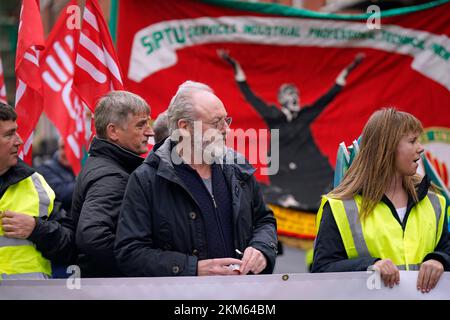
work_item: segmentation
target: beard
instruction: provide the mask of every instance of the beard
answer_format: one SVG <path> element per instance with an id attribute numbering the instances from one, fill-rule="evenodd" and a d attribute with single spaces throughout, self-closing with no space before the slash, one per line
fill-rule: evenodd
<path id="1" fill-rule="evenodd" d="M 193 147 L 195 154 L 202 156 L 203 163 L 209 164 L 218 163 L 222 163 L 226 148 L 225 147 L 225 141 L 226 135 L 222 134 L 217 130 L 210 129 L 204 132 L 203 135 L 194 136 L 193 143 Z"/>

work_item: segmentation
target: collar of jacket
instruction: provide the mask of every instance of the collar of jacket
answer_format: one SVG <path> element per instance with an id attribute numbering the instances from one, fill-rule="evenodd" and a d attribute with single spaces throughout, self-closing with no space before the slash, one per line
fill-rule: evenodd
<path id="1" fill-rule="evenodd" d="M 144 159 L 138 155 L 130 151 L 123 148 L 116 144 L 100 138 L 94 137 L 89 151 L 89 155 L 95 157 L 99 156 L 104 157 L 113 161 L 117 163 L 122 167 L 128 172 L 130 173 L 136 169 L 137 167 L 141 165 Z"/>
<path id="2" fill-rule="evenodd" d="M 426 196 L 431 185 L 430 179 L 429 179 L 428 175 L 425 175 L 422 179 L 420 183 L 415 186 L 418 198 L 419 202 L 420 201 Z M 414 201 L 410 195 L 408 195 L 408 206 L 407 204 L 408 209 L 414 205 Z M 386 195 L 383 195 L 382 201 L 389 205 L 393 203 L 388 199 Z"/>
<path id="3" fill-rule="evenodd" d="M 406 212 L 403 221 L 400 221 L 395 207 L 386 195 L 383 195 L 382 200 L 390 209 L 397 221 L 401 224 L 403 229 L 406 227 L 406 223 L 410 212 L 416 203 L 415 203 L 413 198 L 408 194 L 408 199 Z M 428 193 L 431 183 L 427 174 L 422 179 L 420 183 L 415 187 L 417 192 L 418 200 L 420 201 L 425 198 Z"/>
<path id="4" fill-rule="evenodd" d="M 9 170 L 0 177 L 0 197 L 3 195 L 8 187 L 17 183 L 27 178 L 33 174 L 35 170 L 29 166 L 19 158 L 17 164 L 9 169 Z"/>
<path id="5" fill-rule="evenodd" d="M 157 174 L 167 179 L 178 182 L 180 180 L 177 176 L 174 167 L 173 168 L 172 154 L 179 159 L 178 155 L 173 149 L 176 144 L 169 138 L 164 141 L 159 147 L 152 150 L 147 157 L 144 162 L 145 163 L 157 168 Z M 225 174 L 232 169 L 240 180 L 246 180 L 252 176 L 256 170 L 253 166 L 248 163 L 244 156 L 227 147 L 223 160 L 222 165 Z"/>

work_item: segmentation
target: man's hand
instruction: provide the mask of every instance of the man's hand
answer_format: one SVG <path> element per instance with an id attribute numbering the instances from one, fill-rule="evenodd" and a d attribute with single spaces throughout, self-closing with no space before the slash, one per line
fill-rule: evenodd
<path id="1" fill-rule="evenodd" d="M 36 222 L 34 217 L 24 214 L 10 211 L 6 211 L 0 214 L 0 219 L 4 233 L 6 237 L 21 239 L 27 239 L 35 228 Z"/>
<path id="2" fill-rule="evenodd" d="M 239 82 L 243 82 L 246 81 L 246 77 L 239 63 L 234 59 L 230 56 L 228 51 L 223 49 L 218 49 L 217 52 L 218 56 L 228 63 L 233 67 L 235 74 L 235 80 Z"/>
<path id="3" fill-rule="evenodd" d="M 254 274 L 258 274 L 265 269 L 267 265 L 267 261 L 265 256 L 258 250 L 252 247 L 247 247 L 244 252 L 242 259 L 242 264 L 240 269 L 240 273 L 244 275 L 251 271 Z"/>
<path id="4" fill-rule="evenodd" d="M 365 54 L 363 53 L 358 53 L 355 57 L 351 64 L 345 69 L 347 69 L 349 73 L 357 66 L 360 64 L 365 57 Z"/>
<path id="5" fill-rule="evenodd" d="M 218 56 L 230 64 L 234 67 L 235 66 L 237 62 L 232 58 L 230 56 L 228 51 L 223 49 L 218 49 L 217 52 Z"/>
<path id="6" fill-rule="evenodd" d="M 441 262 L 431 259 L 422 263 L 419 272 L 417 282 L 417 289 L 423 293 L 427 293 L 435 287 L 441 276 L 444 271 L 444 268 Z"/>
<path id="7" fill-rule="evenodd" d="M 217 259 L 212 259 L 202 260 L 198 261 L 198 265 L 197 272 L 198 276 L 213 275 L 239 275 L 239 270 L 233 270 L 233 268 L 230 268 L 230 265 L 235 264 L 241 265 L 242 261 L 237 259 L 231 258 L 219 258 Z"/>
<path id="8" fill-rule="evenodd" d="M 384 282 L 384 286 L 392 288 L 395 286 L 393 285 L 398 285 L 400 281 L 400 274 L 398 269 L 396 265 L 389 259 L 384 259 L 382 260 L 378 260 L 374 265 L 374 269 L 378 270 L 380 273 L 381 277 Z"/>
<path id="9" fill-rule="evenodd" d="M 360 64 L 365 57 L 365 54 L 361 53 L 358 53 L 355 57 L 353 61 L 345 68 L 342 70 L 336 79 L 336 83 L 339 85 L 344 86 L 346 83 L 347 76 L 348 76 L 350 72 Z"/>

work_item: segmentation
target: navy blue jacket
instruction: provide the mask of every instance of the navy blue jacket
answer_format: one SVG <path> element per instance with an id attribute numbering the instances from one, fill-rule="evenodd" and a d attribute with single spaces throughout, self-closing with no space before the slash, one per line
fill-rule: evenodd
<path id="1" fill-rule="evenodd" d="M 56 152 L 51 159 L 44 162 L 41 166 L 37 168 L 37 171 L 42 174 L 46 181 L 54 191 L 56 195 L 56 200 L 62 203 L 62 207 L 66 212 L 70 212 L 71 205 L 72 201 L 72 197 L 75 185 L 75 176 L 71 168 L 67 168 L 61 165 L 58 160 L 58 152 Z"/>
<path id="2" fill-rule="evenodd" d="M 189 188 L 195 200 L 199 205 L 205 226 L 207 250 L 207 258 L 222 258 L 235 256 L 233 240 L 232 205 L 231 193 L 224 176 L 222 168 L 218 163 L 211 166 L 211 173 L 212 195 L 208 190 L 199 174 L 193 168 L 186 164 L 174 165 L 176 173 Z"/>
<path id="3" fill-rule="evenodd" d="M 115 244 L 116 259 L 120 269 L 126 276 L 196 276 L 198 260 L 208 259 L 205 224 L 201 209 L 191 192 L 192 186 L 187 186 L 176 173 L 170 156 L 173 144 L 168 138 L 159 149 L 150 153 L 144 163 L 132 173 L 128 182 L 119 218 Z M 251 246 L 261 251 L 267 259 L 267 266 L 263 273 L 272 273 L 275 263 L 277 245 L 276 222 L 272 212 L 265 204 L 258 184 L 253 174 L 255 169 L 248 164 L 225 164 L 223 166 L 223 172 L 231 194 L 232 203 L 233 247 L 243 252 L 247 246 Z M 227 154 L 236 158 L 237 154 L 231 151 Z"/>

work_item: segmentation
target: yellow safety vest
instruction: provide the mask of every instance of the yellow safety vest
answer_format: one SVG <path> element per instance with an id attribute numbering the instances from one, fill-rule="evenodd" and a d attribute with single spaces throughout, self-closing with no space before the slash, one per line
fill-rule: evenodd
<path id="1" fill-rule="evenodd" d="M 328 201 L 341 236 L 347 254 L 349 259 L 359 257 L 375 257 L 383 259 L 389 258 L 397 265 L 400 270 L 418 270 L 425 256 L 434 251 L 442 234 L 445 216 L 445 198 L 430 191 L 425 197 L 414 206 L 409 214 L 406 226 L 404 231 L 393 215 L 390 208 L 383 202 L 377 204 L 372 214 L 362 221 L 359 216 L 359 212 L 361 205 L 362 197 L 358 195 L 349 200 L 338 200 L 324 196 L 318 214 L 318 219 L 321 219 L 324 202 Z"/>
<path id="2" fill-rule="evenodd" d="M 55 193 L 40 174 L 36 173 L 23 180 L 13 185 L 9 186 L 0 201 L 0 210 L 5 211 L 7 210 L 26 214 L 35 217 L 49 216 L 53 208 Z M 18 275 L 22 274 L 28 276 L 36 274 L 45 274 L 50 276 L 52 271 L 50 261 L 44 258 L 31 241 L 24 239 L 18 239 L 5 237 L 3 229 L 0 223 L 0 279 L 2 274 L 11 275 Z"/>

